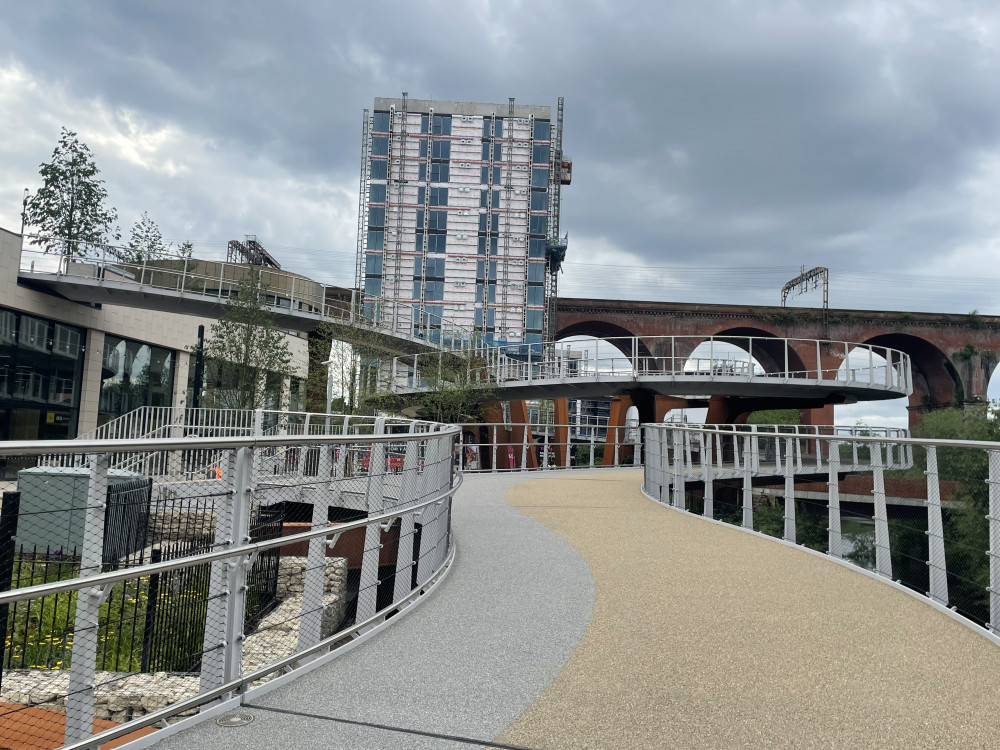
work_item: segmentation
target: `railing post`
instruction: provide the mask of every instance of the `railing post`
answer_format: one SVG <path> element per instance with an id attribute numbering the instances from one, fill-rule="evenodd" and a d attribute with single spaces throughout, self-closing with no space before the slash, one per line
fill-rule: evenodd
<path id="1" fill-rule="evenodd" d="M 110 586 L 105 587 L 81 587 L 77 595 L 72 656 L 68 685 L 64 742 L 69 744 L 83 740 L 92 735 L 94 715 L 94 696 L 99 629 L 99 608 L 106 591 L 110 593 Z M 90 466 L 80 564 L 80 578 L 102 573 L 104 534 L 108 486 L 107 481 L 109 462 L 109 454 L 94 455 Z"/>
<path id="2" fill-rule="evenodd" d="M 928 535 L 929 597 L 941 604 L 947 606 L 949 597 L 948 590 L 946 556 L 944 542 L 939 480 L 935 445 L 926 447 L 926 456 Z"/>
<path id="3" fill-rule="evenodd" d="M 823 379 L 821 362 L 821 358 L 820 341 L 816 339 L 816 360 L 817 380 L 822 381 Z"/>
<path id="4" fill-rule="evenodd" d="M 673 454 L 673 486 L 672 505 L 677 508 L 685 509 L 685 480 L 683 468 L 683 437 L 679 429 L 674 429 L 672 432 Z"/>
<path id="5" fill-rule="evenodd" d="M 744 435 L 743 440 L 744 455 L 743 488 L 742 496 L 743 506 L 742 524 L 744 528 L 753 529 L 752 489 L 752 473 L 753 459 L 751 455 L 752 439 L 750 435 Z M 738 437 L 734 432 L 734 448 Z"/>
<path id="6" fill-rule="evenodd" d="M 988 485 L 989 503 L 988 523 L 989 527 L 989 585 L 988 589 L 990 606 L 990 621 L 987 626 L 993 634 L 1000 634 L 1000 451 L 989 451 L 988 455 L 989 463 Z"/>
<path id="7" fill-rule="evenodd" d="M 548 431 L 546 428 L 543 434 L 543 470 L 547 470 L 549 462 L 549 436 Z"/>
<path id="8" fill-rule="evenodd" d="M 794 439 L 790 437 L 785 439 L 784 491 L 784 531 L 783 538 L 787 541 L 794 543 L 796 542 L 795 497 L 794 484 L 794 468 L 795 454 Z"/>
<path id="9" fill-rule="evenodd" d="M 326 559 L 326 553 L 328 546 L 328 537 L 313 537 L 308 544 L 301 602 L 298 650 L 303 651 L 321 641 L 324 610 Z M 330 506 L 334 493 L 330 491 L 329 481 L 333 470 L 332 446 L 320 446 L 316 486 L 305 488 L 312 498 L 312 510 L 311 523 L 312 527 L 322 526 L 328 523 Z M 315 656 L 304 660 L 311 661 Z"/>
<path id="10" fill-rule="evenodd" d="M 706 432 L 702 434 L 702 456 L 701 456 L 703 480 L 703 516 L 710 518 L 714 518 L 714 484 L 712 466 L 712 455 L 713 433 Z"/>
<path id="11" fill-rule="evenodd" d="M 413 562 L 413 540 L 415 524 L 414 512 L 401 516 L 399 529 L 398 546 L 394 584 L 393 601 L 398 602 L 410 592 Z M 419 460 L 418 450 L 419 442 L 415 436 L 410 436 L 405 446 L 403 469 L 401 476 L 399 501 L 401 505 L 413 505 L 417 499 Z"/>
<path id="12" fill-rule="evenodd" d="M 179 291 L 182 295 L 185 290 L 186 286 L 186 274 L 188 262 L 188 258 L 185 256 L 183 263 L 182 274 Z"/>
<path id="13" fill-rule="evenodd" d="M 883 465 L 880 443 L 869 443 L 871 464 L 873 472 L 873 488 L 875 532 L 876 562 L 876 572 L 888 578 L 892 579 L 892 566 L 890 552 L 890 540 L 889 536 Z"/>
<path id="14" fill-rule="evenodd" d="M 836 558 L 842 558 L 842 543 L 839 486 L 840 456 L 840 443 L 832 440 L 829 444 L 828 475 L 828 554 Z"/>
<path id="15" fill-rule="evenodd" d="M 357 598 L 356 620 L 360 622 L 372 616 L 377 610 L 377 589 L 379 581 L 379 566 L 381 546 L 381 530 L 378 524 L 369 524 L 366 528 L 359 587 Z M 370 448 L 366 495 L 366 506 L 369 517 L 380 514 L 384 510 L 385 500 L 385 476 L 387 461 L 386 444 L 382 442 L 373 442 Z M 377 418 L 373 430 L 376 436 L 385 434 L 385 418 Z"/>
<path id="16" fill-rule="evenodd" d="M 139 283 L 140 287 L 144 285 L 144 276 L 146 268 L 147 259 L 147 255 L 144 253 L 142 257 L 142 262 L 140 274 L 140 278 Z"/>

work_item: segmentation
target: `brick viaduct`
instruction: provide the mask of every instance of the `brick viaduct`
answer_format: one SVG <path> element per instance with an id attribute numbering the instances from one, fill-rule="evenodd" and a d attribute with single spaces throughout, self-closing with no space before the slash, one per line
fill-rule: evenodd
<path id="1" fill-rule="evenodd" d="M 658 336 L 741 336 L 818 339 L 885 346 L 905 352 L 911 357 L 914 387 L 908 406 L 912 427 L 926 410 L 985 401 L 988 382 L 1000 359 L 1000 317 L 974 314 L 950 314 L 830 309 L 825 323 L 821 309 L 566 298 L 559 299 L 555 323 L 558 338 L 576 335 L 646 337 L 646 351 L 654 356 L 670 356 L 663 343 L 651 338 Z M 844 357 L 843 348 L 833 347 L 819 351 L 820 367 L 838 368 Z M 816 369 L 817 349 L 804 344 L 793 346 L 804 369 Z M 831 424 L 832 408 L 814 410 L 810 422 Z M 753 355 L 767 371 L 777 366 L 755 344 Z M 712 421 L 731 421 L 739 410 L 731 409 L 726 418 Z"/>

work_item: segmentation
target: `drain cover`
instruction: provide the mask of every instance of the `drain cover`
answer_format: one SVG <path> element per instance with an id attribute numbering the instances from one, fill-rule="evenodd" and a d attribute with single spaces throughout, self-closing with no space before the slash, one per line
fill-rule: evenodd
<path id="1" fill-rule="evenodd" d="M 254 720 L 254 715 L 247 713 L 239 713 L 235 714 L 232 714 L 221 717 L 216 721 L 217 725 L 224 727 L 237 727 L 246 725 L 252 723 Z"/>

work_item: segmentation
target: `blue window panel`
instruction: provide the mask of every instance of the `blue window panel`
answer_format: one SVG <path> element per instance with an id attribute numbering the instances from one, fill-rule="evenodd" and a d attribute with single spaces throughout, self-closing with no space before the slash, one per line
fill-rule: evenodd
<path id="1" fill-rule="evenodd" d="M 426 200 L 426 186 L 419 186 L 417 192 L 417 198 L 416 203 L 421 205 L 425 204 Z"/>
<path id="2" fill-rule="evenodd" d="M 447 140 L 434 140 L 432 148 L 432 159 L 439 160 L 446 160 L 450 159 L 450 150 L 451 142 Z"/>
<path id="3" fill-rule="evenodd" d="M 483 235 L 478 237 L 478 254 L 485 255 L 487 246 L 487 237 Z M 489 238 L 489 246 L 491 254 L 496 254 L 498 246 L 498 239 L 495 235 Z"/>
<path id="4" fill-rule="evenodd" d="M 385 224 L 385 207 L 369 207 L 369 220 L 368 224 L 370 228 L 384 228 Z"/>
<path id="5" fill-rule="evenodd" d="M 542 305 L 544 301 L 544 288 L 539 285 L 529 285 L 527 288 L 526 305 Z"/>
<path id="6" fill-rule="evenodd" d="M 425 211 L 422 209 L 418 209 L 416 212 L 416 229 L 423 229 L 424 225 Z"/>
<path id="7" fill-rule="evenodd" d="M 446 259 L 443 257 L 432 257 L 428 256 L 425 260 L 425 277 L 432 278 L 443 279 L 445 275 L 445 263 Z"/>
<path id="8" fill-rule="evenodd" d="M 496 308 L 488 308 L 486 311 L 486 325 L 491 328 L 495 326 Z"/>
<path id="9" fill-rule="evenodd" d="M 525 334 L 524 339 L 525 343 L 533 344 L 542 342 L 542 336 L 539 332 L 534 334 Z"/>
<path id="10" fill-rule="evenodd" d="M 497 261 L 489 261 L 489 278 L 490 282 L 495 282 L 497 279 Z"/>
<path id="11" fill-rule="evenodd" d="M 432 252 L 442 253 L 446 252 L 447 244 L 447 234 L 435 234 L 433 233 L 428 235 L 428 252 Z"/>
<path id="12" fill-rule="evenodd" d="M 491 230 L 494 234 L 499 231 L 499 213 L 493 213 L 491 217 L 490 226 L 491 224 Z"/>
<path id="13" fill-rule="evenodd" d="M 447 211 L 437 211 L 431 210 L 429 213 L 429 219 L 428 228 L 433 231 L 436 230 L 445 230 L 447 227 Z"/>
<path id="14" fill-rule="evenodd" d="M 430 190 L 430 206 L 448 206 L 448 188 L 440 187 L 432 187 Z"/>
<path id="15" fill-rule="evenodd" d="M 494 137 L 498 138 L 503 136 L 503 130 L 504 122 L 503 118 L 495 118 Z"/>
<path id="16" fill-rule="evenodd" d="M 480 208 L 488 208 L 488 190 L 480 190 Z"/>
<path id="17" fill-rule="evenodd" d="M 417 143 L 418 147 L 417 153 L 418 157 L 425 158 L 428 156 L 429 140 L 425 138 L 420 138 Z"/>
<path id="18" fill-rule="evenodd" d="M 476 284 L 476 294 L 475 301 L 480 303 L 484 301 L 484 284 Z"/>
<path id="19" fill-rule="evenodd" d="M 388 112 L 375 112 L 373 115 L 373 121 L 372 128 L 373 132 L 388 133 L 390 129 L 390 118 Z"/>
<path id="20" fill-rule="evenodd" d="M 386 203 L 387 189 L 386 184 L 378 183 L 372 183 L 370 186 L 369 202 L 374 203 Z"/>
<path id="21" fill-rule="evenodd" d="M 548 207 L 547 193 L 543 190 L 533 190 L 531 194 L 530 210 L 535 211 L 546 211 Z"/>
<path id="22" fill-rule="evenodd" d="M 535 120 L 533 127 L 533 136 L 534 140 L 538 141 L 542 140 L 547 141 L 551 139 L 550 126 L 549 121 L 543 120 Z"/>
<path id="23" fill-rule="evenodd" d="M 543 215 L 533 215 L 529 217 L 529 234 L 544 235 L 547 233 L 547 216 Z"/>
<path id="24" fill-rule="evenodd" d="M 451 115 L 435 115 L 433 119 L 433 135 L 451 135 Z"/>
<path id="25" fill-rule="evenodd" d="M 443 305 L 425 305 L 425 313 L 428 327 L 436 328 L 440 328 L 443 315 Z"/>
<path id="26" fill-rule="evenodd" d="M 372 156 L 388 156 L 389 150 L 389 136 L 372 136 Z"/>
<path id="27" fill-rule="evenodd" d="M 484 212 L 479 215 L 479 232 L 485 232 L 487 228 L 487 216 Z"/>
<path id="28" fill-rule="evenodd" d="M 539 331 L 542 329 L 543 321 L 543 310 L 526 310 L 526 328 L 535 331 Z"/>
<path id="29" fill-rule="evenodd" d="M 425 287 L 425 295 L 424 297 L 426 300 L 439 301 L 443 300 L 444 296 L 444 281 L 427 281 Z"/>
<path id="30" fill-rule="evenodd" d="M 427 166 L 426 162 L 421 162 L 418 166 L 418 181 L 425 182 L 427 175 Z"/>
<path id="31" fill-rule="evenodd" d="M 496 303 L 496 293 L 497 289 L 496 285 L 492 284 L 488 288 L 488 302 L 492 303 Z"/>
<path id="32" fill-rule="evenodd" d="M 450 172 L 448 163 L 432 163 L 431 168 L 431 182 L 448 182 Z"/>
<path id="33" fill-rule="evenodd" d="M 545 256 L 546 240 L 543 238 L 529 238 L 529 257 L 534 258 L 544 258 Z"/>
<path id="34" fill-rule="evenodd" d="M 490 147 L 489 142 L 485 142 L 482 144 L 481 159 L 483 161 L 489 161 L 490 155 Z"/>
<path id="35" fill-rule="evenodd" d="M 423 252 L 424 233 L 420 231 L 417 231 L 415 237 L 415 243 L 414 247 L 415 251 L 419 252 Z"/>
<path id="36" fill-rule="evenodd" d="M 485 279 L 485 261 L 479 260 L 481 261 L 477 261 L 477 266 L 476 277 L 477 281 L 483 282 Z"/>
<path id="37" fill-rule="evenodd" d="M 483 117 L 483 125 L 482 136 L 485 140 L 491 136 L 492 124 L 492 120 L 488 117 Z"/>
<path id="38" fill-rule="evenodd" d="M 529 262 L 527 267 L 528 271 L 528 282 L 544 282 L 545 263 L 541 262 Z"/>
<path id="39" fill-rule="evenodd" d="M 475 320 L 474 325 L 478 328 L 483 326 L 484 317 L 482 308 L 477 307 L 474 312 L 474 316 Z"/>
<path id="40" fill-rule="evenodd" d="M 428 115 L 424 114 L 425 115 L 421 115 L 420 130 L 421 134 L 428 134 L 428 129 L 429 119 Z"/>
<path id="41" fill-rule="evenodd" d="M 366 256 L 366 261 L 365 270 L 367 275 L 372 276 L 381 276 L 383 265 L 383 256 L 380 254 L 374 254 L 368 253 Z"/>
<path id="42" fill-rule="evenodd" d="M 421 294 L 422 284 L 420 280 L 414 280 L 413 285 L 413 292 L 412 299 L 417 300 L 421 299 Z"/>
<path id="43" fill-rule="evenodd" d="M 367 248 L 368 250 L 377 251 L 382 251 L 384 248 L 384 231 L 368 231 Z"/>
<path id="44" fill-rule="evenodd" d="M 537 164 L 547 164 L 549 161 L 550 146 L 535 144 L 533 147 L 532 163 Z"/>
<path id="45" fill-rule="evenodd" d="M 531 187 L 538 189 L 547 189 L 549 180 L 548 178 L 549 172 L 548 167 L 532 167 L 531 178 Z"/>
<path id="46" fill-rule="evenodd" d="M 387 179 L 388 171 L 388 162 L 383 159 L 372 159 L 370 163 L 370 178 L 373 180 L 383 180 Z"/>
<path id="47" fill-rule="evenodd" d="M 381 278 L 369 278 L 365 280 L 365 295 L 368 297 L 378 297 L 381 293 Z"/>

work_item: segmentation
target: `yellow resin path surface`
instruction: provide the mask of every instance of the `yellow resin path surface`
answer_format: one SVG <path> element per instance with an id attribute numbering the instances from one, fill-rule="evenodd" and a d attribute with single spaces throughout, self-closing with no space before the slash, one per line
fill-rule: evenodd
<path id="1" fill-rule="evenodd" d="M 507 491 L 507 502 L 572 544 L 592 571 L 596 590 L 593 618 L 562 671 L 533 704 L 494 741 L 535 750 L 696 748 L 1000 748 L 1000 648 L 929 606 L 868 577 L 815 555 L 660 506 L 640 494 L 641 475 L 636 470 L 569 474 L 525 483 Z"/>

